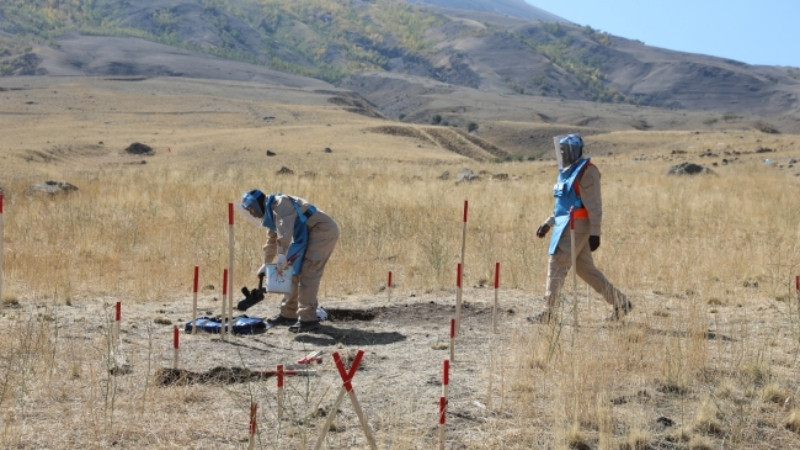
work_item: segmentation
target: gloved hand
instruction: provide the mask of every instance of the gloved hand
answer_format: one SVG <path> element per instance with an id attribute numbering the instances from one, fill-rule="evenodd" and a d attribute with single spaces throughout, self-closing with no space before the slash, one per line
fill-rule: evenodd
<path id="1" fill-rule="evenodd" d="M 550 226 L 546 223 L 540 225 L 537 230 L 536 233 L 537 237 L 542 238 L 544 238 L 549 231 L 550 230 Z"/>
<path id="2" fill-rule="evenodd" d="M 265 275 L 266 273 L 267 266 L 266 264 L 262 264 L 262 266 L 258 269 L 257 274 L 258 277 L 261 277 Z"/>
<path id="3" fill-rule="evenodd" d="M 600 244 L 600 236 L 590 235 L 588 243 L 589 243 L 589 247 L 591 252 L 593 252 L 599 248 Z"/>

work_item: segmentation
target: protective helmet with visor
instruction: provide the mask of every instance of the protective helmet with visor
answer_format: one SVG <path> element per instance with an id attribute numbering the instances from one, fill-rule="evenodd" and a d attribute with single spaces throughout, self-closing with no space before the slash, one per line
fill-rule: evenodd
<path id="1" fill-rule="evenodd" d="M 560 169 L 567 168 L 582 157 L 583 145 L 583 141 L 579 134 L 569 134 L 567 135 L 561 135 L 554 137 L 554 143 L 557 161 Z"/>
<path id="2" fill-rule="evenodd" d="M 262 191 L 255 189 L 247 192 L 243 195 L 240 203 L 238 204 L 237 209 L 251 224 L 261 227 L 265 213 L 266 196 Z"/>

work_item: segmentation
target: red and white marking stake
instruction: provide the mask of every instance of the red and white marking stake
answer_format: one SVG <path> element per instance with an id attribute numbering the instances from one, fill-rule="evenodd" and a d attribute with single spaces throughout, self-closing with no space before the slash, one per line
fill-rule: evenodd
<path id="1" fill-rule="evenodd" d="M 351 383 L 352 379 L 356 372 L 363 356 L 364 350 L 359 350 L 353 361 L 350 370 L 346 370 L 338 352 L 333 352 L 333 357 L 338 371 L 343 381 L 343 385 L 326 421 L 315 447 L 316 450 L 320 449 L 329 430 L 345 394 L 349 394 L 349 396 L 360 422 L 361 426 L 372 449 L 377 449 L 376 443 L 356 396 Z"/>
<path id="2" fill-rule="evenodd" d="M 233 289 L 234 267 L 234 207 L 233 203 L 229 203 L 228 206 L 229 242 L 229 266 L 228 271 L 229 275 L 228 298 L 228 323 L 230 327 L 231 336 L 233 334 L 232 327 L 233 305 L 232 307 L 233 299 Z M 222 327 L 225 328 L 225 314 L 223 314 L 222 321 Z"/>
<path id="3" fill-rule="evenodd" d="M 256 422 L 258 404 L 254 402 L 251 402 L 250 409 L 249 435 L 249 442 L 248 449 L 250 450 L 254 449 L 256 434 L 257 436 L 257 420 Z"/>
<path id="4" fill-rule="evenodd" d="M 458 329 L 460 324 L 461 316 L 462 285 L 462 275 L 463 267 L 461 263 L 457 263 L 457 269 L 456 284 L 457 288 L 456 305 L 456 311 L 455 315 L 456 327 Z"/>
<path id="5" fill-rule="evenodd" d="M 449 343 L 450 361 L 454 361 L 454 349 L 456 330 L 456 319 L 451 317 L 450 326 L 450 339 Z"/>
<path id="6" fill-rule="evenodd" d="M 179 328 L 176 326 L 174 326 L 173 333 L 173 369 L 178 370 L 179 350 Z"/>
<path id="7" fill-rule="evenodd" d="M 115 346 L 119 345 L 120 326 L 121 318 L 121 302 L 117 300 L 115 307 L 115 319 L 113 331 L 113 342 Z"/>
<path id="8" fill-rule="evenodd" d="M 446 411 L 447 401 L 446 397 L 442 396 L 439 400 L 439 412 L 438 416 L 439 430 L 439 449 L 444 450 L 445 446 L 445 433 Z"/>
<path id="9" fill-rule="evenodd" d="M 221 319 L 222 325 L 220 331 L 221 339 L 225 340 L 226 330 L 224 325 L 224 321 L 227 301 L 226 301 L 228 289 L 228 268 L 223 270 L 222 295 L 222 306 Z"/>
<path id="10" fill-rule="evenodd" d="M 449 377 L 450 361 L 446 359 L 443 360 L 442 383 L 443 393 L 442 391 L 442 396 L 447 397 L 449 392 Z"/>
<path id="11" fill-rule="evenodd" d="M 800 293 L 800 275 L 796 276 L 795 277 L 795 289 L 796 293 Z M 0 209 L 1 211 L 1 207 Z"/>
<path id="12" fill-rule="evenodd" d="M 494 300 L 492 316 L 493 332 L 496 333 L 498 332 L 497 327 L 498 305 L 498 295 L 499 283 L 500 263 L 496 262 L 495 266 L 494 281 Z"/>
<path id="13" fill-rule="evenodd" d="M 4 194 L 0 193 L 0 299 L 2 299 L 3 283 L 3 256 L 4 252 L 3 239 L 3 195 Z"/>
<path id="14" fill-rule="evenodd" d="M 322 351 L 315 351 L 298 360 L 297 363 L 302 365 L 306 364 L 317 363 L 322 363 Z"/>
<path id="15" fill-rule="evenodd" d="M 192 333 L 193 335 L 197 333 L 197 317 L 198 319 L 197 310 L 198 289 L 199 279 L 199 266 L 194 266 L 193 285 L 193 293 L 192 316 Z"/>
<path id="16" fill-rule="evenodd" d="M 464 266 L 465 256 L 465 247 L 467 226 L 468 208 L 468 201 L 465 199 L 463 210 L 463 227 L 462 234 L 461 257 L 458 272 L 458 285 L 457 290 L 456 313 L 456 325 L 458 329 L 460 329 L 461 315 L 462 291 L 461 284 L 461 279 Z"/>

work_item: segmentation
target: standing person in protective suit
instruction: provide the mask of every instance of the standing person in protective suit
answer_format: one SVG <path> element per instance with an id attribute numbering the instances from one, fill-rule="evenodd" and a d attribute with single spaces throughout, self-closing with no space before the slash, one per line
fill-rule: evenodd
<path id="1" fill-rule="evenodd" d="M 239 207 L 246 212 L 245 217 L 252 218 L 251 222 L 267 228 L 267 243 L 263 246 L 265 262 L 275 261 L 279 271 L 291 266 L 293 271 L 291 292 L 284 296 L 279 314 L 266 320 L 271 325 L 289 325 L 289 331 L 297 333 L 313 331 L 319 328 L 319 319 L 317 315 L 319 285 L 327 262 L 334 248 L 339 236 L 338 226 L 332 218 L 304 199 L 279 193 L 266 195 L 259 190 L 251 190 L 244 194 Z M 245 310 L 262 299 L 264 296 L 253 298 L 249 297 L 238 304 L 237 309 Z M 263 264 L 256 275 L 264 276 L 267 264 Z"/>
<path id="2" fill-rule="evenodd" d="M 556 136 L 554 140 L 559 167 L 559 174 L 554 189 L 555 204 L 554 213 L 536 230 L 537 237 L 544 238 L 552 227 L 553 231 L 549 247 L 549 261 L 546 291 L 547 310 L 532 318 L 535 322 L 547 323 L 556 318 L 559 294 L 572 261 L 571 237 L 569 229 L 570 211 L 573 210 L 577 274 L 614 307 L 610 320 L 619 320 L 630 312 L 633 306 L 626 296 L 607 280 L 605 276 L 594 265 L 592 254 L 600 245 L 602 214 L 602 205 L 599 170 L 590 162 L 589 158 L 583 158 L 583 141 L 577 133 L 564 136 Z"/>

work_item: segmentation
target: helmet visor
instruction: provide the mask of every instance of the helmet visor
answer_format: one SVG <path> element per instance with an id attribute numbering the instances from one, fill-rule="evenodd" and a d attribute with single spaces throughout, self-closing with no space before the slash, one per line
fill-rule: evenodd
<path id="1" fill-rule="evenodd" d="M 244 194 L 241 201 L 237 206 L 237 210 L 242 214 L 244 218 L 254 225 L 261 226 L 263 221 L 264 213 L 261 204 L 263 201 L 259 203 L 259 198 L 265 195 L 258 190 L 253 190 Z"/>
<path id="2" fill-rule="evenodd" d="M 555 156 L 560 170 L 568 166 L 572 163 L 569 159 L 569 155 L 565 155 L 562 151 L 560 142 L 568 136 L 566 135 L 560 135 L 553 138 L 555 152 Z"/>
<path id="3" fill-rule="evenodd" d="M 254 207 L 245 207 L 242 203 L 237 204 L 235 209 L 240 213 L 240 215 L 250 223 L 255 226 L 262 227 L 263 214 L 259 216 L 257 215 L 258 213 Z"/>
<path id="4" fill-rule="evenodd" d="M 560 170 L 568 167 L 581 158 L 583 147 L 583 142 L 579 135 L 575 134 L 571 134 L 567 135 L 561 135 L 554 137 L 554 144 L 556 157 Z"/>

